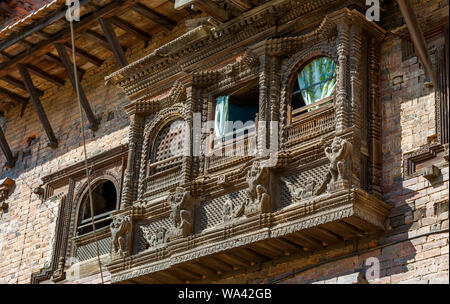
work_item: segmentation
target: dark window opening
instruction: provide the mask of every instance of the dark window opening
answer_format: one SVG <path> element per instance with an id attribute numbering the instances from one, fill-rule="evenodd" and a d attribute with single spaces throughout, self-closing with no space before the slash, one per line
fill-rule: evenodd
<path id="1" fill-rule="evenodd" d="M 98 229 L 109 226 L 112 220 L 111 217 L 111 213 L 116 210 L 117 202 L 117 193 L 115 185 L 110 181 L 105 181 L 92 189 L 92 200 L 94 212 L 94 219 L 95 229 Z M 89 193 L 86 193 L 80 208 L 79 219 L 77 234 L 79 235 L 83 235 L 93 231 L 91 212 L 90 205 Z"/>
<path id="2" fill-rule="evenodd" d="M 215 119 L 214 134 L 216 139 L 214 143 L 218 144 L 226 142 L 230 140 L 239 138 L 243 136 L 248 136 L 255 132 L 255 126 L 259 109 L 259 86 L 253 83 L 245 87 L 228 95 L 219 96 L 216 100 Z"/>

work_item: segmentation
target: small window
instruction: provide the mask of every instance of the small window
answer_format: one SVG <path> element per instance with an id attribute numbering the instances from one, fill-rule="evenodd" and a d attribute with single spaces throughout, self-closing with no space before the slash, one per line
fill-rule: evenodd
<path id="1" fill-rule="evenodd" d="M 92 195 L 94 214 L 94 221 L 95 229 L 99 229 L 110 225 L 111 221 L 111 213 L 116 210 L 117 202 L 117 192 L 114 183 L 110 181 L 105 181 L 93 188 L 92 191 Z M 89 193 L 86 193 L 82 201 L 80 208 L 77 235 L 83 235 L 93 231 L 90 204 Z"/>
<path id="2" fill-rule="evenodd" d="M 183 153 L 187 146 L 187 141 L 188 135 L 187 133 L 188 129 L 184 120 L 175 120 L 161 129 L 156 138 L 153 146 L 150 167 L 150 174 L 160 172 L 171 168 L 179 164 L 182 160 Z"/>
<path id="3" fill-rule="evenodd" d="M 215 146 L 216 145 L 235 139 L 236 140 L 246 136 L 249 136 L 255 133 L 255 124 L 257 119 L 259 100 L 259 91 L 257 85 L 251 85 L 242 88 L 229 95 L 218 96 L 216 99 L 214 125 Z"/>
<path id="4" fill-rule="evenodd" d="M 306 113 L 314 110 L 325 104 L 330 103 L 335 91 L 336 85 L 336 73 L 335 62 L 331 59 L 327 57 L 321 57 L 313 60 L 306 65 L 297 76 L 297 81 L 295 81 L 292 96 L 292 104 L 293 116 Z"/>

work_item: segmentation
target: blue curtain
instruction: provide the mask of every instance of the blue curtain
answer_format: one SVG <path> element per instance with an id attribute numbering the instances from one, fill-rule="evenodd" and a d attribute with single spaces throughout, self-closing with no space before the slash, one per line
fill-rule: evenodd
<path id="1" fill-rule="evenodd" d="M 227 128 L 227 123 L 229 116 L 229 106 L 228 104 L 229 96 L 221 96 L 216 99 L 215 116 L 214 132 L 216 137 L 222 137 L 226 134 Z"/>
<path id="2" fill-rule="evenodd" d="M 307 106 L 313 103 L 329 97 L 333 95 L 336 85 L 336 73 L 335 64 L 332 59 L 326 57 L 322 57 L 314 60 L 306 66 L 304 68 L 298 76 L 298 82 L 304 102 Z"/>

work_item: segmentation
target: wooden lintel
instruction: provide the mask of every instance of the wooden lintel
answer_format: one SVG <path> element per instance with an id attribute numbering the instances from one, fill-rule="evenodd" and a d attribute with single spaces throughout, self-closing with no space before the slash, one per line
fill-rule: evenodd
<path id="1" fill-rule="evenodd" d="M 27 91 L 30 96 L 31 100 L 40 120 L 49 140 L 49 146 L 53 148 L 57 147 L 58 142 L 50 124 L 46 114 L 44 110 L 40 101 L 40 98 L 34 86 L 30 75 L 27 66 L 21 64 L 17 64 L 18 69 L 24 83 Z"/>
<path id="2" fill-rule="evenodd" d="M 26 66 L 29 71 L 30 72 L 41 78 L 58 86 L 62 86 L 64 85 L 64 81 L 61 79 L 42 70 L 34 66 L 28 65 L 26 65 Z"/>
<path id="3" fill-rule="evenodd" d="M 28 101 L 28 99 L 11 92 L 5 89 L 1 88 L 0 89 L 0 96 L 2 96 L 6 98 L 10 101 L 15 104 L 26 104 Z"/>
<path id="4" fill-rule="evenodd" d="M 237 268 L 242 267 L 246 267 L 250 266 L 250 262 L 249 262 L 246 260 L 231 253 L 227 252 L 226 253 L 222 253 L 220 256 L 224 262 L 228 263 L 234 266 L 233 269 L 233 270 L 237 270 Z"/>
<path id="5" fill-rule="evenodd" d="M 120 67 L 122 68 L 128 65 L 128 61 L 127 60 L 124 52 L 121 46 L 112 26 L 108 20 L 101 18 L 99 18 L 99 22 L 102 29 L 109 44 L 109 47 L 113 52 Z"/>
<path id="6" fill-rule="evenodd" d="M 137 28 L 133 25 L 126 21 L 116 16 L 107 19 L 114 25 L 134 35 L 138 38 L 144 41 L 148 41 L 151 40 L 151 36 L 145 32 Z"/>
<path id="7" fill-rule="evenodd" d="M 77 48 L 75 48 L 75 52 L 77 56 L 99 67 L 100 66 L 103 64 L 103 60 L 100 59 L 92 55 L 81 49 Z M 67 43 L 68 44 L 64 44 L 64 46 L 68 51 L 72 52 L 72 46 Z"/>
<path id="8" fill-rule="evenodd" d="M 76 91 L 76 86 L 78 83 L 78 87 L 80 96 L 80 101 L 83 108 L 90 123 L 89 128 L 94 131 L 98 129 L 98 122 L 91 108 L 82 86 L 78 79 L 75 78 L 73 67 L 69 57 L 63 45 L 55 42 L 55 47 L 58 53 L 62 63 L 65 69 L 74 90 Z"/>
<path id="9" fill-rule="evenodd" d="M 0 128 L 0 146 L 7 161 L 5 164 L 5 166 L 9 168 L 13 168 L 15 165 L 16 160 L 15 159 L 12 153 L 8 143 L 1 127 Z"/>
<path id="10" fill-rule="evenodd" d="M 152 10 L 144 5 L 140 3 L 136 3 L 133 7 L 132 5 L 132 10 L 133 10 L 141 15 L 158 24 L 170 30 L 174 28 L 176 26 L 176 22 L 173 21 L 165 16 L 158 13 Z"/>

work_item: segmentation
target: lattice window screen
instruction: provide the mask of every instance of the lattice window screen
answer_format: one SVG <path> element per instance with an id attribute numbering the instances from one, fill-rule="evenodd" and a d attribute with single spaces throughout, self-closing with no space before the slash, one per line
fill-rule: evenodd
<path id="1" fill-rule="evenodd" d="M 158 134 L 153 147 L 152 152 L 151 163 L 161 162 L 170 158 L 183 155 L 183 151 L 187 142 L 188 135 L 186 123 L 182 120 L 177 120 L 165 126 Z M 160 169 L 167 168 L 168 163 L 162 166 L 158 166 Z M 174 162 L 178 162 L 175 159 Z"/>

